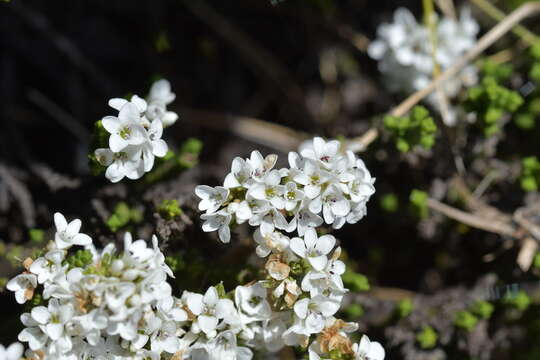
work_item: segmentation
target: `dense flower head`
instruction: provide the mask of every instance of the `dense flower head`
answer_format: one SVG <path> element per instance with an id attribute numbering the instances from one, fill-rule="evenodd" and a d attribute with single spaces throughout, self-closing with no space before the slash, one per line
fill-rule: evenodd
<path id="1" fill-rule="evenodd" d="M 366 213 L 366 204 L 375 190 L 374 181 L 364 163 L 351 152 L 342 150 L 339 141 L 315 138 L 302 144 L 298 152 L 288 154 L 289 168 L 275 169 L 277 155 L 262 156 L 258 151 L 253 151 L 248 159 L 238 157 L 233 160 L 230 173 L 225 177 L 223 186 L 212 187 L 205 185 L 198 186 L 195 191 L 200 198 L 199 209 L 205 213 L 201 215 L 203 231 L 217 231 L 221 242 L 230 242 L 232 224 L 247 223 L 256 228 L 253 238 L 256 245 L 256 254 L 263 259 L 266 278 L 248 287 L 238 287 L 235 292 L 235 301 L 238 311 L 239 338 L 255 349 L 261 341 L 269 351 L 276 351 L 285 345 L 309 348 L 309 360 L 330 359 L 330 351 L 340 358 L 380 360 L 384 358 L 384 349 L 375 341 L 371 349 L 364 339 L 360 345 L 354 345 L 345 334 L 357 329 L 356 324 L 346 323 L 333 317 L 340 308 L 343 297 L 347 291 L 340 276 L 345 272 L 345 264 L 339 260 L 341 249 L 333 235 L 318 235 L 317 228 L 324 224 L 339 228 L 346 223 L 357 223 Z"/>
<path id="2" fill-rule="evenodd" d="M 226 243 L 230 241 L 230 223 L 240 224 L 247 222 L 252 226 L 258 227 L 261 235 L 271 234 L 276 229 L 289 233 L 297 230 L 302 237 L 307 229 L 317 227 L 325 223 L 339 229 L 346 223 L 357 223 L 366 213 L 366 203 L 374 192 L 374 180 L 362 160 L 349 151 L 342 152 L 339 141 L 334 140 L 326 141 L 318 136 L 300 146 L 299 153 L 293 152 L 288 154 L 289 168 L 273 169 L 277 160 L 277 155 L 262 156 L 260 152 L 253 151 L 249 159 L 235 158 L 232 163 L 231 171 L 225 178 L 223 186 L 212 187 L 200 184 L 196 189 L 196 194 L 202 199 L 198 208 L 206 212 L 200 217 L 204 220 L 203 231 L 218 231 L 221 241 Z"/>
<path id="3" fill-rule="evenodd" d="M 184 290 L 179 297 L 174 296 L 167 279 L 174 276 L 159 247 L 157 236 L 152 237 L 151 245 L 126 233 L 121 251 L 112 242 L 101 249 L 96 248 L 91 237 L 81 231 L 83 223 L 78 219 L 68 221 L 60 212 L 54 215 L 56 234 L 39 258 L 24 260 L 25 271 L 8 282 L 7 288 L 15 293 L 16 300 L 22 304 L 32 299 L 30 310 L 20 317 L 24 326 L 18 340 L 28 344 L 25 359 L 46 359 L 75 360 L 79 359 L 200 360 L 251 360 L 256 352 L 275 353 L 286 345 L 309 349 L 309 360 L 336 358 L 382 360 L 385 352 L 380 345 L 363 338 L 360 344 L 353 344 L 346 334 L 356 330 L 358 326 L 335 318 L 347 290 L 341 277 L 345 271 L 345 264 L 340 260 L 341 250 L 334 235 L 318 233 L 317 228 L 323 224 L 338 228 L 345 223 L 355 223 L 365 215 L 366 203 L 374 192 L 374 181 L 364 163 L 351 152 L 343 152 L 339 142 L 314 138 L 289 155 L 289 168 L 275 169 L 276 155 L 262 156 L 257 150 L 247 159 L 235 158 L 222 187 L 198 186 L 195 192 L 201 199 L 200 206 L 203 231 L 217 231 L 222 242 L 230 242 L 231 223 L 246 223 L 256 228 L 253 237 L 264 275 L 251 283 L 239 286 L 227 293 L 222 284 L 211 286 L 201 293 Z M 145 103 L 135 96 L 130 102 L 114 101 L 113 106 L 132 107 L 129 111 L 143 112 Z"/>
<path id="4" fill-rule="evenodd" d="M 164 128 L 176 122 L 178 115 L 174 112 L 167 110 L 167 106 L 175 99 L 175 94 L 171 90 L 170 84 L 167 80 L 163 79 L 154 83 L 146 100 L 134 94 L 129 101 L 121 98 L 114 98 L 109 100 L 109 106 L 119 112 L 117 116 L 105 116 L 101 121 L 102 126 L 110 135 L 108 139 L 109 148 L 99 148 L 95 150 L 94 155 L 100 164 L 107 167 L 105 175 L 111 182 L 117 182 L 126 177 L 130 179 L 138 179 L 153 168 L 155 157 L 164 157 L 168 150 L 167 144 L 162 138 Z"/>
<path id="5" fill-rule="evenodd" d="M 458 19 L 443 17 L 436 23 L 436 48 L 434 49 L 429 27 L 417 22 L 413 14 L 407 8 L 398 8 L 394 14 L 393 23 L 382 23 L 377 30 L 377 39 L 370 44 L 368 50 L 369 56 L 378 61 L 378 68 L 385 77 L 388 88 L 397 92 L 410 93 L 424 88 L 433 78 L 436 65 L 443 71 L 451 66 L 469 50 L 474 46 L 479 29 L 478 24 L 472 16 L 469 8 L 463 8 Z M 455 97 L 463 86 L 470 86 L 475 84 L 477 80 L 477 69 L 471 64 L 463 70 L 459 76 L 455 76 L 445 82 L 442 87 L 445 94 L 449 99 Z M 435 93 L 427 98 L 432 106 L 439 108 L 439 102 Z M 452 123 L 455 119 L 455 113 L 450 108 L 448 120 Z"/>

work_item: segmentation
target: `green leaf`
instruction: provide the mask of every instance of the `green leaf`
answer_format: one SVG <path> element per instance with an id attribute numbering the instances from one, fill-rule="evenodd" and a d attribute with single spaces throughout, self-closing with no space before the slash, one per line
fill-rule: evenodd
<path id="1" fill-rule="evenodd" d="M 416 339 L 422 349 L 430 349 L 434 347 L 437 343 L 438 339 L 438 335 L 436 331 L 430 326 L 424 326 L 421 332 L 417 334 Z"/>
<path id="2" fill-rule="evenodd" d="M 392 193 L 387 193 L 389 194 L 385 194 L 381 197 L 380 204 L 381 208 L 382 208 L 386 211 L 392 213 L 397 211 L 399 206 L 399 202 L 397 197 L 396 195 Z"/>
<path id="3" fill-rule="evenodd" d="M 399 317 L 403 318 L 409 316 L 413 309 L 414 308 L 413 303 L 411 299 L 404 299 L 399 301 L 396 307 L 396 310 L 399 316 Z"/>
<path id="4" fill-rule="evenodd" d="M 486 301 L 477 301 L 473 306 L 471 309 L 472 313 L 483 319 L 489 319 L 491 316 L 494 310 L 494 306 L 490 303 Z"/>
<path id="5" fill-rule="evenodd" d="M 39 244 L 43 242 L 45 238 L 45 233 L 42 229 L 38 229 L 36 228 L 34 229 L 30 229 L 29 231 L 29 235 L 31 242 L 36 243 L 34 244 Z"/>
<path id="6" fill-rule="evenodd" d="M 458 312 L 454 321 L 454 324 L 458 327 L 459 327 L 468 331 L 472 331 L 476 325 L 478 321 L 478 318 L 471 313 L 471 312 L 463 310 Z"/>
<path id="7" fill-rule="evenodd" d="M 349 269 L 347 269 L 345 273 L 342 275 L 342 279 L 345 285 L 349 289 L 354 292 L 359 292 L 368 291 L 370 288 L 369 282 L 366 276 L 355 272 Z"/>

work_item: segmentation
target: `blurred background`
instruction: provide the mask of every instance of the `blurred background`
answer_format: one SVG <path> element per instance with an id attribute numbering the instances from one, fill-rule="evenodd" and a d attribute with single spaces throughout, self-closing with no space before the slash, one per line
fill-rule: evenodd
<path id="1" fill-rule="evenodd" d="M 220 244 L 214 235 L 202 233 L 193 192 L 195 184 L 219 185 L 235 156 L 247 157 L 253 149 L 280 155 L 279 166 L 286 166 L 286 154 L 308 135 L 348 139 L 363 134 L 408 94 L 393 95 L 385 90 L 375 63 L 365 52 L 380 23 L 390 21 L 396 8 L 407 7 L 421 20 L 422 1 L 315 0 L 51 1 L 0 1 L 0 285 L 21 270 L 20 261 L 42 247 L 53 234 L 52 214 L 59 210 L 69 218 L 82 218 L 84 231 L 102 243 L 118 240 L 113 233 L 129 229 L 146 238 L 156 231 L 187 275 L 175 285 L 180 289 L 203 289 L 225 275 L 227 289 L 255 275 L 243 259 L 252 250 L 241 239 L 251 236 L 248 228 L 237 228 L 231 247 Z M 472 327 L 455 325 L 454 314 L 487 299 L 496 286 L 537 283 L 535 272 L 521 270 L 515 263 L 520 247 L 499 235 L 474 229 L 434 213 L 419 217 L 408 200 L 411 189 L 420 189 L 439 199 L 446 197 L 454 171 L 447 147 L 437 146 L 428 152 L 401 155 L 384 135 L 361 155 L 376 180 L 377 191 L 369 205 L 366 219 L 335 232 L 354 271 L 348 282 L 353 291 L 345 308 L 345 317 L 361 323 L 361 329 L 386 347 L 389 359 L 540 359 L 536 342 L 540 333 L 540 306 L 496 306 L 493 317 L 478 316 Z M 165 134 L 169 146 L 184 155 L 182 167 L 157 179 L 111 185 L 102 175 L 92 176 L 88 163 L 94 123 L 114 111 L 106 105 L 109 98 L 146 94 L 154 79 L 168 78 L 177 97 L 171 108 L 181 117 Z M 0 344 L 14 342 L 21 327 L 18 317 L 25 308 L 16 304 L 11 293 L 1 291 L 0 296 L 4 326 L 0 327 Z M 538 129 L 524 135 L 510 126 L 499 159 L 513 152 L 538 153 Z M 489 201 L 506 210 L 518 207 L 524 195 L 516 184 L 500 183 Z M 470 6 L 484 33 L 497 22 L 471 2 L 455 1 L 455 7 Z M 159 207 L 167 199 L 177 199 L 182 210 L 181 216 L 167 217 Z M 507 13 L 524 1 L 491 1 Z M 494 52 L 515 43 L 516 38 L 509 34 L 498 43 Z M 530 31 L 539 26 L 538 19 L 527 22 Z M 116 223 L 110 219 L 114 216 L 128 218 Z M 466 165 L 478 159 L 465 157 Z M 515 176 L 509 164 L 508 177 Z"/>

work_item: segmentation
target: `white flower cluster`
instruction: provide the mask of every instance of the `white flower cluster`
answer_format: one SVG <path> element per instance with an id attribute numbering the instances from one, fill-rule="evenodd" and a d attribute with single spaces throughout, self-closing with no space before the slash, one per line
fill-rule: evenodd
<path id="1" fill-rule="evenodd" d="M 100 164 L 108 167 L 104 175 L 112 182 L 117 182 L 126 177 L 130 179 L 138 179 L 151 170 L 154 164 L 155 157 L 162 157 L 166 155 L 168 148 L 166 143 L 162 138 L 163 128 L 173 124 L 177 120 L 178 116 L 175 112 L 167 111 L 167 105 L 174 101 L 176 95 L 171 92 L 170 83 L 163 78 L 152 85 L 148 98 L 145 100 L 136 95 L 131 96 L 130 101 L 120 98 L 109 99 L 109 106 L 118 111 L 118 116 L 106 116 L 101 121 L 104 128 L 110 134 L 109 141 L 109 148 L 99 148 L 95 150 L 95 157 Z"/>
<path id="2" fill-rule="evenodd" d="M 134 241 L 129 233 L 124 236 L 124 250 L 118 251 L 112 243 L 98 252 L 89 236 L 80 232 L 81 221 L 76 219 L 68 223 L 63 215 L 55 213 L 56 235 L 40 258 L 24 260 L 25 271 L 8 282 L 7 288 L 14 292 L 17 302 L 22 303 L 32 300 L 32 309 L 20 317 L 25 326 L 18 339 L 28 344 L 25 360 L 63 360 L 95 359 L 104 360 L 187 360 L 251 360 L 255 352 L 274 353 L 286 346 L 300 346 L 308 350 L 310 360 L 328 359 L 336 354 L 357 360 L 383 360 L 386 352 L 378 342 L 372 342 L 364 335 L 358 344 L 353 344 L 346 334 L 359 328 L 356 324 L 334 318 L 346 292 L 341 276 L 345 271 L 345 264 L 339 260 L 341 251 L 332 235 L 317 235 L 316 227 L 324 222 L 337 228 L 346 222 L 353 223 L 365 215 L 366 203 L 374 192 L 374 182 L 364 164 L 351 153 L 341 153 L 339 142 L 316 138 L 297 153 L 289 153 L 290 169 L 273 170 L 277 156 L 264 157 L 254 151 L 250 159 L 234 159 L 232 171 L 226 178 L 224 187 L 198 187 L 197 192 L 202 198 L 199 208 L 206 210 L 204 230 L 219 230 L 222 241 L 229 242 L 231 218 L 238 223 L 247 222 L 257 228 L 254 234 L 257 255 L 265 261 L 266 278 L 225 293 L 222 286 L 208 288 L 204 294 L 184 291 L 180 297 L 174 297 L 166 278 L 173 276 L 154 236 L 150 248 L 143 239 Z M 19 344 L 5 350 L 11 360 L 18 359 L 22 352 Z M 278 230 L 291 232 L 296 229 L 298 236 L 290 238 Z"/>
<path id="3" fill-rule="evenodd" d="M 469 8 L 462 9 L 459 19 L 444 17 L 437 22 L 436 35 L 436 49 L 433 49 L 430 31 L 426 25 L 417 22 L 413 14 L 407 8 L 398 8 L 394 14 L 394 23 L 382 23 L 377 30 L 377 39 L 370 44 L 368 50 L 369 56 L 378 61 L 378 68 L 385 77 L 390 90 L 408 93 L 420 90 L 427 86 L 433 77 L 436 63 L 442 71 L 450 67 L 470 49 L 474 46 L 479 29 L 478 24 L 472 16 Z M 452 77 L 443 84 L 442 88 L 447 98 L 454 98 L 463 86 L 471 86 L 477 82 L 477 69 L 471 64 L 463 70 L 459 76 Z M 428 97 L 428 102 L 434 107 L 439 109 L 439 102 L 435 93 Z M 451 111 L 449 121 L 455 122 L 455 114 Z"/>
<path id="4" fill-rule="evenodd" d="M 324 222 L 336 229 L 340 228 L 346 223 L 357 223 L 366 213 L 366 203 L 375 190 L 373 185 L 374 181 L 363 162 L 350 151 L 341 153 L 339 141 L 326 141 L 316 136 L 313 140 L 301 146 L 300 153 L 290 152 L 288 158 L 290 168 L 273 169 L 277 159 L 277 155 L 262 156 L 259 151 L 253 151 L 249 159 L 235 158 L 232 163 L 231 172 L 226 176 L 223 186 L 211 187 L 204 185 L 198 186 L 194 192 L 202 199 L 198 208 L 206 212 L 201 217 L 204 221 L 203 230 L 208 232 L 218 230 L 220 239 L 225 243 L 230 242 L 230 225 L 233 220 L 237 225 L 247 222 L 252 226 L 257 226 L 264 235 L 270 234 L 276 229 L 292 232 L 296 230 L 301 237 L 307 229 L 319 226 Z"/>
<path id="5" fill-rule="evenodd" d="M 223 186 L 211 187 L 205 185 L 196 187 L 196 194 L 202 199 L 198 208 L 207 212 L 200 217 L 204 220 L 203 231 L 218 231 L 221 242 L 230 242 L 230 224 L 247 222 L 257 228 L 254 234 L 257 256 L 266 259 L 265 267 L 267 278 L 242 291 L 236 290 L 236 303 L 240 316 L 236 322 L 240 331 L 237 336 L 248 347 L 276 351 L 285 345 L 309 348 L 309 360 L 329 359 L 331 351 L 358 360 L 383 360 L 385 353 L 381 345 L 364 336 L 359 344 L 352 344 L 346 334 L 356 330 L 359 326 L 334 318 L 346 292 L 341 276 L 345 271 L 345 264 L 339 260 L 341 251 L 332 235 L 317 236 L 316 228 L 325 222 L 335 228 L 341 227 L 345 222 L 355 223 L 366 214 L 366 203 L 374 192 L 373 179 L 362 161 L 351 152 L 341 153 L 339 141 L 326 141 L 321 138 L 315 138 L 300 148 L 300 154 L 293 152 L 289 154 L 289 169 L 273 169 L 278 157 L 273 154 L 265 158 L 255 150 L 249 159 L 235 158 Z M 296 231 L 299 236 L 291 238 L 284 233 Z M 250 319 L 250 314 L 260 316 L 256 319 Z"/>
<path id="6" fill-rule="evenodd" d="M 170 286 L 166 281 L 167 275 L 172 276 L 172 272 L 164 262 L 164 257 L 157 245 L 157 237 L 153 237 L 153 248 L 148 248 L 144 240 L 133 241 L 129 233 L 125 236 L 123 252 L 117 252 L 113 244 L 109 244 L 101 251 L 96 250 L 89 235 L 80 233 L 81 221 L 76 219 L 68 223 L 62 214 L 56 213 L 54 217 L 56 228 L 55 240 L 50 242 L 44 255 L 34 260 L 28 259 L 24 262 L 26 271 L 8 282 L 7 288 L 15 293 L 16 300 L 21 304 L 33 298 L 35 290 L 39 288 L 44 304 L 33 307 L 29 313 L 25 313 L 20 317 L 25 328 L 19 335 L 19 340 L 28 343 L 27 359 L 160 359 L 155 354 L 160 354 L 167 341 L 163 335 L 168 323 L 177 318 L 177 311 L 172 309 L 173 303 Z M 74 246 L 81 246 L 85 249 L 74 252 Z"/>

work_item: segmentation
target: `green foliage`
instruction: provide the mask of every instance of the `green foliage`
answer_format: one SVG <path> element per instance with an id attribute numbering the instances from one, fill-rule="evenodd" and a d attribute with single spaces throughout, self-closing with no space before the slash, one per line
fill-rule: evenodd
<path id="1" fill-rule="evenodd" d="M 154 43 L 155 48 L 158 53 L 163 53 L 171 49 L 171 47 L 168 35 L 166 31 L 162 30 L 158 35 Z"/>
<path id="2" fill-rule="evenodd" d="M 354 303 L 344 309 L 344 313 L 347 318 L 348 319 L 352 321 L 356 320 L 361 317 L 364 313 L 364 309 L 363 308 L 360 304 Z"/>
<path id="3" fill-rule="evenodd" d="M 513 113 L 523 104 L 524 100 L 517 92 L 507 88 L 500 83 L 509 75 L 509 69 L 501 65 L 496 65 L 487 61 L 488 66 L 485 66 L 484 75 L 480 84 L 469 89 L 467 101 L 465 103 L 465 107 L 468 111 L 476 113 L 478 118 L 478 123 L 486 136 L 490 136 L 500 131 L 500 126 L 499 121 L 505 113 Z"/>
<path id="4" fill-rule="evenodd" d="M 215 285 L 216 291 L 217 289 L 218 297 L 221 298 L 226 298 L 227 296 L 223 282 L 222 281 Z"/>
<path id="5" fill-rule="evenodd" d="M 182 214 L 182 211 L 177 200 L 175 199 L 164 199 L 158 208 L 158 212 L 166 219 L 171 220 L 177 217 Z"/>
<path id="6" fill-rule="evenodd" d="M 166 264 L 170 267 L 174 274 L 175 273 L 179 272 L 185 269 L 186 265 L 186 264 L 183 258 L 182 254 L 177 254 L 173 256 L 166 256 L 165 261 Z"/>
<path id="7" fill-rule="evenodd" d="M 540 252 L 537 252 L 534 257 L 533 263 L 533 267 L 537 269 L 540 269 Z"/>
<path id="8" fill-rule="evenodd" d="M 397 211 L 399 206 L 399 201 L 397 197 L 394 193 L 387 193 L 382 196 L 380 200 L 380 204 L 381 208 L 388 212 L 393 213 Z"/>
<path id="9" fill-rule="evenodd" d="M 92 253 L 88 250 L 77 250 L 73 255 L 69 256 L 65 259 L 65 263 L 67 263 L 68 264 L 70 269 L 78 267 L 81 268 L 85 268 L 86 266 L 91 264 L 93 260 Z"/>
<path id="10" fill-rule="evenodd" d="M 524 191 L 537 191 L 540 180 L 540 163 L 536 156 L 531 156 L 522 159 L 522 169 L 520 178 L 520 182 L 521 186 Z"/>
<path id="11" fill-rule="evenodd" d="M 429 349 L 433 348 L 437 344 L 438 336 L 437 332 L 430 326 L 424 326 L 421 332 L 417 334 L 416 339 L 422 349 Z"/>
<path id="12" fill-rule="evenodd" d="M 90 171 L 95 176 L 99 175 L 105 171 L 106 167 L 101 164 L 95 156 L 94 151 L 99 148 L 108 148 L 108 140 L 110 135 L 105 129 L 102 124 L 101 120 L 94 122 L 94 128 L 92 134 L 91 144 L 90 148 L 91 150 L 88 155 Z"/>
<path id="13" fill-rule="evenodd" d="M 334 349 L 329 352 L 330 360 L 354 360 L 353 355 L 349 353 L 342 353 L 342 351 L 338 349 Z"/>
<path id="14" fill-rule="evenodd" d="M 21 246 L 13 246 L 12 248 L 7 251 L 6 256 L 7 260 L 10 262 L 13 267 L 17 267 L 21 265 L 21 263 L 23 256 L 24 248 Z"/>
<path id="15" fill-rule="evenodd" d="M 408 316 L 413 311 L 414 307 L 412 300 L 407 298 L 407 299 L 400 300 L 397 304 L 396 309 L 396 311 L 400 318 L 404 318 Z"/>
<path id="16" fill-rule="evenodd" d="M 489 59 L 487 59 L 482 62 L 481 67 L 481 72 L 483 76 L 490 77 L 494 78 L 497 82 L 500 82 L 508 80 L 512 74 L 514 70 L 512 64 L 502 63 L 497 63 Z"/>
<path id="17" fill-rule="evenodd" d="M 188 138 L 182 145 L 178 153 L 169 150 L 165 157 L 156 160 L 156 164 L 153 170 L 145 175 L 144 180 L 146 183 L 151 184 L 177 174 L 183 170 L 191 168 L 197 164 L 199 155 L 203 148 L 203 144 L 200 140 L 193 138 Z"/>
<path id="18" fill-rule="evenodd" d="M 489 319 L 491 316 L 494 310 L 494 305 L 486 301 L 478 301 L 471 307 L 471 312 L 475 315 L 483 319 Z"/>
<path id="19" fill-rule="evenodd" d="M 6 285 L 9 280 L 7 277 L 0 277 L 0 291 L 3 291 Z"/>
<path id="20" fill-rule="evenodd" d="M 504 3 L 508 4 L 506 5 L 512 8 L 516 8 L 528 2 L 540 1 L 538 0 L 504 0 Z"/>
<path id="21" fill-rule="evenodd" d="M 400 152 L 407 152 L 419 146 L 429 149 L 434 145 L 437 127 L 433 119 L 426 108 L 421 106 L 415 106 L 408 116 L 398 117 L 388 115 L 384 119 L 384 125 L 386 128 L 395 139 L 396 147 Z"/>
<path id="22" fill-rule="evenodd" d="M 348 268 L 342 276 L 343 281 L 345 286 L 351 290 L 351 291 L 356 292 L 368 291 L 370 288 L 369 282 L 366 276 L 355 272 Z"/>
<path id="23" fill-rule="evenodd" d="M 456 314 L 456 318 L 454 320 L 454 324 L 458 327 L 463 329 L 467 331 L 472 331 L 476 325 L 478 321 L 478 318 L 470 312 L 468 311 L 462 310 L 464 311 L 460 311 Z"/>
<path id="24" fill-rule="evenodd" d="M 141 222 L 143 218 L 143 214 L 140 210 L 131 208 L 124 202 L 118 202 L 113 213 L 109 218 L 106 223 L 107 227 L 113 232 L 115 232 L 121 228 L 122 228 L 130 223 L 134 223 L 136 224 Z"/>
<path id="25" fill-rule="evenodd" d="M 41 294 L 37 292 L 35 292 L 31 300 L 27 303 L 31 309 L 32 308 L 37 306 L 41 306 L 46 305 L 46 301 L 45 300 Z"/>
<path id="26" fill-rule="evenodd" d="M 30 229 L 29 232 L 30 241 L 35 244 L 42 244 L 45 238 L 45 233 L 42 229 L 38 229 L 37 228 L 33 229 Z"/>
<path id="27" fill-rule="evenodd" d="M 428 214 L 428 209 L 427 204 L 428 194 L 422 190 L 413 189 L 409 197 L 413 211 L 415 215 L 422 219 L 427 218 Z"/>
<path id="28" fill-rule="evenodd" d="M 531 299 L 524 291 L 520 291 L 516 294 L 508 293 L 503 300 L 503 303 L 507 305 L 515 308 L 521 311 L 523 311 L 527 309 L 531 303 Z"/>

